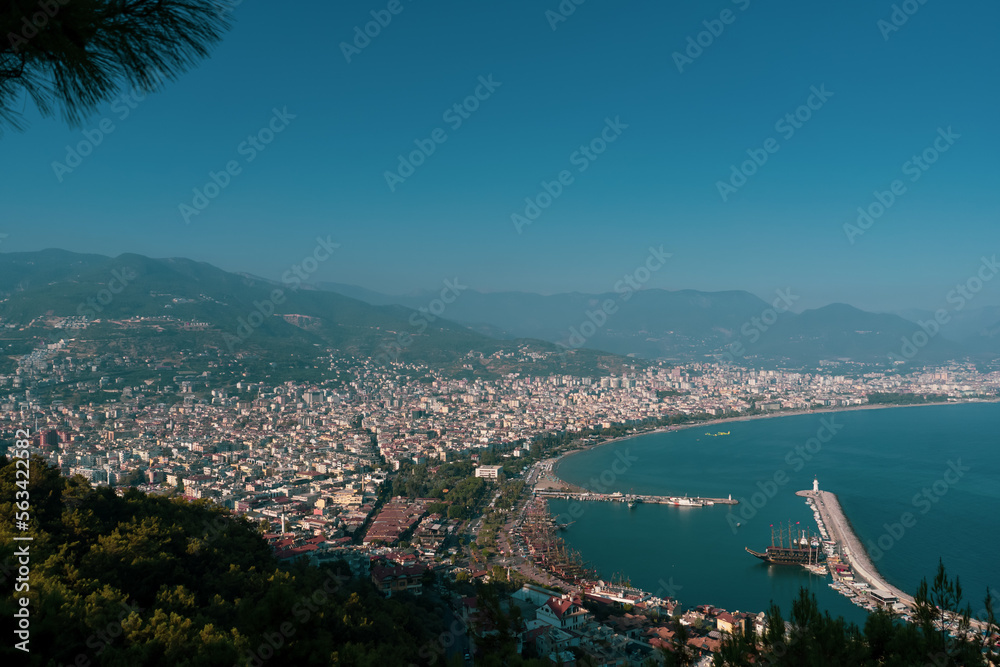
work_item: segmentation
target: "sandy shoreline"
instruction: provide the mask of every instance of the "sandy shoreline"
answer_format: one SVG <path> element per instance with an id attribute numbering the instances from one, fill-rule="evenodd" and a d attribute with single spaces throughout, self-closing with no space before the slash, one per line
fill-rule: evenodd
<path id="1" fill-rule="evenodd" d="M 927 403 L 899 405 L 887 404 L 833 407 L 814 410 L 784 411 L 755 415 L 728 417 L 658 428 L 585 445 L 580 448 L 561 454 L 553 460 L 552 471 L 553 475 L 557 476 L 557 467 L 564 458 L 598 447 L 604 446 L 651 434 L 672 432 L 690 428 L 708 426 L 725 423 L 808 415 L 867 410 L 872 410 L 970 404 L 988 403 L 1000 403 L 1000 398 L 992 400 L 983 399 L 960 401 L 950 401 Z"/>

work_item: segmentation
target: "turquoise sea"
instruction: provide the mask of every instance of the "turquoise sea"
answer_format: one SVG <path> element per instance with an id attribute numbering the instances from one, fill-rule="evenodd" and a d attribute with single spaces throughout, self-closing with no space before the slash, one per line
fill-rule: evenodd
<path id="1" fill-rule="evenodd" d="M 822 608 L 861 624 L 868 614 L 828 587 L 830 579 L 812 575 L 800 567 L 766 565 L 744 551 L 745 547 L 761 550 L 770 543 L 771 525 L 792 523 L 816 531 L 812 513 L 795 491 L 810 488 L 815 474 L 822 489 L 836 493 L 845 512 L 882 574 L 893 584 L 913 595 L 922 576 L 932 581 L 940 556 L 951 576 L 958 575 L 974 614 L 981 610 L 987 586 L 1000 597 L 1000 403 L 982 403 L 845 411 L 730 422 L 639 436 L 572 454 L 561 460 L 554 471 L 561 479 L 592 489 L 650 494 L 740 498 L 741 505 L 692 508 L 641 504 L 630 511 L 623 503 L 550 501 L 552 513 L 576 521 L 561 536 L 606 578 L 621 574 L 650 592 L 672 593 L 686 605 L 711 604 L 731 610 L 762 612 L 773 599 L 787 616 L 801 585 L 815 593 Z M 705 435 L 728 430 L 729 436 Z"/>

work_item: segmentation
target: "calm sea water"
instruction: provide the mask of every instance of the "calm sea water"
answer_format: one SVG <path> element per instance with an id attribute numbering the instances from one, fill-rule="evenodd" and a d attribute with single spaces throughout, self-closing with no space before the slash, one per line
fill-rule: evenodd
<path id="1" fill-rule="evenodd" d="M 562 537 L 606 578 L 620 573 L 646 591 L 670 591 L 686 605 L 711 604 L 731 610 L 763 611 L 773 599 L 787 616 L 802 585 L 815 593 L 822 609 L 862 624 L 867 614 L 828 587 L 829 577 L 821 578 L 795 566 L 768 566 L 744 551 L 746 546 L 760 551 L 770 543 L 771 525 L 791 524 L 816 530 L 812 513 L 795 491 L 810 488 L 815 474 L 822 489 L 836 493 L 846 514 L 884 577 L 912 595 L 923 576 L 932 581 L 940 556 L 951 575 L 960 576 L 965 596 L 980 611 L 987 586 L 1000 596 L 1000 404 L 963 404 L 825 413 L 726 423 L 642 436 L 573 454 L 561 460 L 555 472 L 564 480 L 594 489 L 595 483 L 613 492 L 741 498 L 741 505 L 689 508 L 641 504 L 630 511 L 623 503 L 577 503 L 550 501 L 553 514 L 578 515 Z M 908 528 L 901 523 L 905 512 L 913 516 Z M 731 431 L 729 436 L 705 436 L 720 431 Z"/>

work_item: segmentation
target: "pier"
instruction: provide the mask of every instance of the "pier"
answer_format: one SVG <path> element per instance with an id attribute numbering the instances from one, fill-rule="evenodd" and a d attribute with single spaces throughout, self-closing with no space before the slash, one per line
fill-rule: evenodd
<path id="1" fill-rule="evenodd" d="M 534 492 L 538 498 L 590 501 L 616 502 L 646 504 L 662 504 L 676 506 L 686 506 L 693 507 L 719 505 L 736 505 L 740 501 L 730 498 L 718 498 L 675 496 L 665 496 L 615 493 L 607 494 L 583 492 L 571 492 L 555 490 L 536 490 Z"/>
<path id="2" fill-rule="evenodd" d="M 809 499 L 820 516 L 819 520 L 829 533 L 830 538 L 841 546 L 843 554 L 855 577 L 868 584 L 870 589 L 866 591 L 856 591 L 858 595 L 868 596 L 870 603 L 872 593 L 888 594 L 897 598 L 899 602 L 907 608 L 907 614 L 913 614 L 916 599 L 886 581 L 872 563 L 866 551 L 855 534 L 841 508 L 837 497 L 834 493 L 818 490 L 818 483 L 814 481 L 814 489 L 806 491 L 800 491 L 795 494 Z M 970 621 L 970 633 L 989 632 L 988 626 L 981 620 L 972 617 Z M 947 610 L 951 621 L 957 620 L 959 614 L 953 610 Z M 831 568 L 835 581 L 839 581 L 838 574 Z M 905 614 L 904 619 L 910 620 Z"/>
<path id="3" fill-rule="evenodd" d="M 796 492 L 798 496 L 812 499 L 832 540 L 840 544 L 850 566 L 856 577 L 862 579 L 874 590 L 887 591 L 910 609 L 914 607 L 914 598 L 888 583 L 879 573 L 871 562 L 867 553 L 850 526 L 842 510 L 836 495 L 830 492 L 815 489 Z"/>

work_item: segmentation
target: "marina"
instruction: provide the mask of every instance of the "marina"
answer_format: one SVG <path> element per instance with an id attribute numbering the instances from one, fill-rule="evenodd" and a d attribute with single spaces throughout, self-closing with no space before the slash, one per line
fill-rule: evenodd
<path id="1" fill-rule="evenodd" d="M 566 546 L 566 542 L 554 533 L 559 530 L 565 530 L 572 522 L 561 524 L 556 521 L 549 512 L 547 502 L 543 499 L 532 499 L 526 506 L 518 522 L 513 526 L 510 536 L 511 546 L 523 550 L 526 558 L 536 567 L 568 585 L 581 585 L 585 582 L 596 579 L 596 574 L 583 560 L 578 552 Z"/>
<path id="2" fill-rule="evenodd" d="M 856 604 L 870 611 L 880 607 L 888 608 L 908 619 L 914 606 L 914 598 L 887 582 L 875 568 L 847 520 L 834 493 L 819 490 L 818 480 L 814 480 L 812 490 L 797 491 L 796 495 L 807 498 L 806 502 L 812 510 L 822 538 L 827 558 L 827 568 L 835 580 L 829 586 Z"/>

